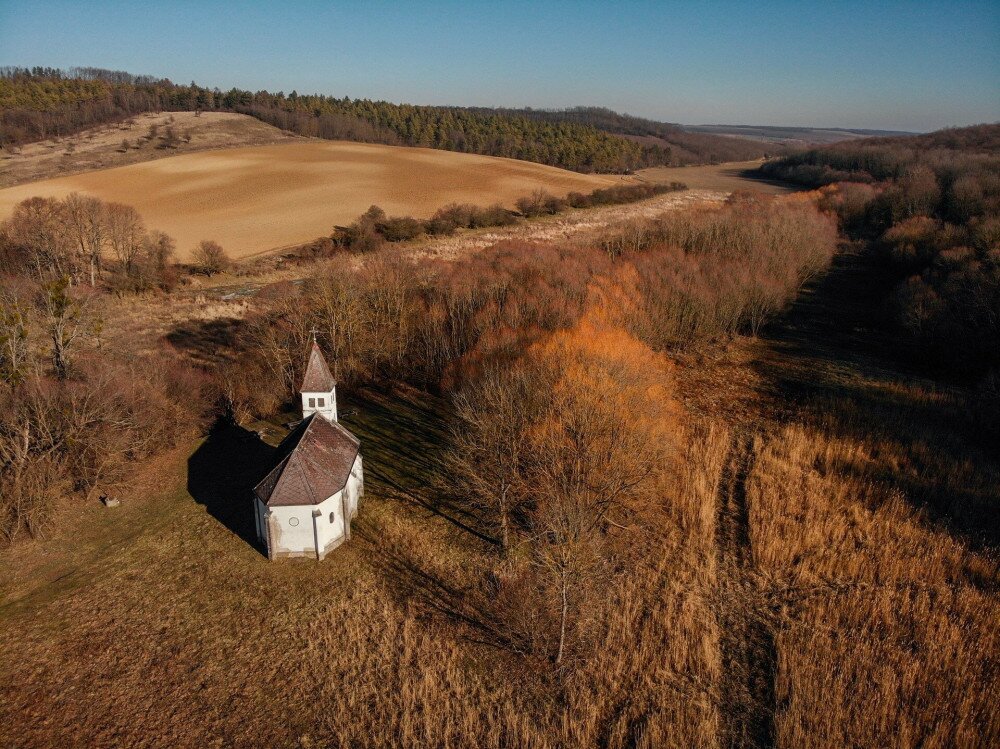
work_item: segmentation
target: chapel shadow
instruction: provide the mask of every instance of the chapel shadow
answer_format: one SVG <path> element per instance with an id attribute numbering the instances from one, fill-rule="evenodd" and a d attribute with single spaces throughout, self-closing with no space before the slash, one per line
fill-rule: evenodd
<path id="1" fill-rule="evenodd" d="M 270 469 L 275 449 L 262 440 L 256 433 L 220 419 L 212 428 L 208 436 L 188 460 L 187 490 L 196 502 L 204 506 L 212 517 L 261 553 L 266 553 L 257 537 L 250 494 L 252 489 Z"/>

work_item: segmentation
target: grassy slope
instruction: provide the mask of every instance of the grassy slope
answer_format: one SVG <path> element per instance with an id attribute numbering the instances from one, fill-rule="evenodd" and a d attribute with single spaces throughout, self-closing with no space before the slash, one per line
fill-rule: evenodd
<path id="1" fill-rule="evenodd" d="M 77 134 L 25 145 L 17 149 L 0 151 L 0 188 L 63 176 L 145 162 L 182 154 L 214 149 L 270 144 L 293 140 L 298 137 L 248 116 L 234 113 L 210 112 L 197 115 L 193 112 L 172 112 L 157 114 L 149 113 L 137 116 L 127 121 L 92 128 Z M 164 147 L 164 134 L 169 126 L 179 138 L 172 148 Z M 158 128 L 159 136 L 148 139 L 150 125 Z M 125 151 L 122 145 L 127 139 L 130 147 Z"/>
<path id="2" fill-rule="evenodd" d="M 323 563 L 270 564 L 245 541 L 250 518 L 232 514 L 235 485 L 225 473 L 195 480 L 194 499 L 181 487 L 189 480 L 185 454 L 164 467 L 163 492 L 112 511 L 85 507 L 69 532 L 44 547 L 5 553 L 2 580 L 39 571 L 50 581 L 0 611 L 0 737 L 9 745 L 324 745 L 324 741 L 512 744 L 562 735 L 565 742 L 619 745 L 640 736 L 654 745 L 706 745 L 746 741 L 791 746 L 987 744 L 999 735 L 987 657 L 1000 649 L 993 623 L 1000 583 L 995 560 L 998 465 L 977 447 L 958 394 L 940 388 L 884 358 L 878 336 L 867 324 L 874 301 L 863 261 L 848 252 L 765 337 L 681 357 L 676 376 L 694 422 L 694 439 L 670 502 L 688 501 L 708 524 L 701 526 L 678 509 L 643 575 L 630 582 L 618 628 L 576 685 L 566 685 L 565 706 L 539 700 L 537 679 L 421 614 L 423 600 L 442 600 L 480 544 L 419 504 L 440 432 L 440 402 L 404 395 L 345 398 L 345 422 L 364 439 L 368 489 L 353 541 Z M 235 467 L 225 455 L 245 455 L 249 443 L 219 441 L 197 453 L 206 466 Z"/>
<path id="3" fill-rule="evenodd" d="M 149 227 L 167 231 L 176 241 L 181 260 L 203 239 L 218 240 L 233 258 L 240 258 L 329 235 L 335 224 L 346 225 L 375 203 L 391 214 L 428 217 L 448 202 L 513 205 L 515 200 L 541 188 L 559 195 L 622 183 L 620 177 L 586 175 L 529 162 L 436 150 L 309 139 L 284 144 L 201 152 L 54 179 L 0 190 L 0 218 L 6 217 L 18 202 L 36 195 L 62 197 L 75 191 L 135 206 Z"/>
<path id="4" fill-rule="evenodd" d="M 188 457 L 186 449 L 163 462 L 159 490 L 127 497 L 121 509 L 85 508 L 64 535 L 41 548 L 9 551 L 3 561 L 3 583 L 10 597 L 0 605 L 0 671 L 6 675 L 0 687 L 0 742 L 7 746 L 63 745 L 74 736 L 85 745 L 201 745 L 215 736 L 227 736 L 226 743 L 290 745 L 318 716 L 300 707 L 311 686 L 305 674 L 315 643 L 310 637 L 329 602 L 369 595 L 379 605 L 389 605 L 396 591 L 380 569 L 388 562 L 376 552 L 384 524 L 405 519 L 430 535 L 447 536 L 449 524 L 407 499 L 406 489 L 423 485 L 430 442 L 440 440 L 438 404 L 426 397 L 369 395 L 342 399 L 344 422 L 364 440 L 367 492 L 353 542 L 321 565 L 307 559 L 290 564 L 271 564 L 251 542 L 252 529 L 242 486 L 252 481 L 269 449 L 240 430 L 218 430 Z M 368 622 L 373 628 L 394 623 L 384 618 Z"/>

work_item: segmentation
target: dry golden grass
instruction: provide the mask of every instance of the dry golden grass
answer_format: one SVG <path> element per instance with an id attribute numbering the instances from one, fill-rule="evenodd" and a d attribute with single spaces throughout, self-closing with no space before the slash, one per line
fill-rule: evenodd
<path id="1" fill-rule="evenodd" d="M 358 414 L 344 420 L 364 441 L 368 490 L 353 541 L 323 562 L 271 564 L 234 532 L 233 455 L 205 454 L 200 465 L 217 467 L 207 491 L 182 452 L 164 467 L 162 495 L 148 490 L 128 496 L 120 514 L 101 508 L 67 515 L 53 540 L 2 553 L 0 583 L 10 598 L 0 604 L 0 743 L 11 746 L 482 746 L 716 747 L 722 745 L 987 747 L 997 744 L 998 569 L 995 549 L 973 532 L 1000 502 L 1000 468 L 969 432 L 962 394 L 907 375 L 865 348 L 858 332 L 874 297 L 857 285 L 867 268 L 835 267 L 829 282 L 807 290 L 788 319 L 763 338 L 686 351 L 673 371 L 686 411 L 676 430 L 681 459 L 660 469 L 661 523 L 635 536 L 631 574 L 620 576 L 597 612 L 597 645 L 559 675 L 547 663 L 485 645 L 475 627 L 452 616 L 441 600 L 473 586 L 490 550 L 410 497 L 425 485 L 427 466 L 440 444 L 445 404 L 429 396 L 340 394 Z"/>
<path id="2" fill-rule="evenodd" d="M 777 745 L 810 747 L 871 746 L 995 746 L 1000 733 L 996 663 L 1000 653 L 996 508 L 1000 505 L 1000 466 L 971 421 L 966 392 L 943 388 L 896 367 L 879 335 L 864 325 L 875 315 L 878 297 L 869 290 L 875 276 L 863 255 L 841 254 L 829 275 L 800 299 L 787 322 L 764 343 L 755 369 L 773 384 L 783 414 L 775 428 L 761 431 L 752 447 L 745 487 L 751 574 L 759 579 L 763 612 L 775 645 L 773 729 Z"/>
<path id="3" fill-rule="evenodd" d="M 877 449 L 864 440 L 833 437 L 811 427 L 791 426 L 757 446 L 755 467 L 747 484 L 754 563 L 773 586 L 777 606 L 775 647 L 778 653 L 776 735 L 781 746 L 978 746 L 1000 731 L 995 708 L 998 696 L 994 662 L 1000 643 L 996 622 L 998 569 L 995 560 L 970 550 L 943 531 L 930 528 L 898 489 L 885 480 L 885 462 L 872 459 Z M 954 477 L 968 483 L 970 475 Z"/>
<path id="4" fill-rule="evenodd" d="M 512 205 L 516 199 L 541 188 L 560 195 L 614 184 L 622 178 L 580 174 L 528 162 L 435 150 L 342 142 L 308 140 L 279 145 L 202 152 L 27 184 L 0 190 L 0 219 L 8 216 L 18 202 L 34 195 L 61 197 L 75 191 L 135 206 L 148 226 L 162 230 L 176 238 L 179 258 L 187 258 L 200 240 L 217 240 L 235 260 L 329 235 L 335 225 L 346 225 L 375 203 L 392 215 L 428 216 L 449 202 Z"/>
<path id="5" fill-rule="evenodd" d="M 360 411 L 352 426 L 365 440 L 370 490 L 352 542 L 323 563 L 272 564 L 182 491 L 126 496 L 121 517 L 106 509 L 86 515 L 87 534 L 116 539 L 113 547 L 48 568 L 52 555 L 77 545 L 72 527 L 64 527 L 48 546 L 30 546 L 3 556 L 3 587 L 18 597 L 0 607 L 0 742 L 7 746 L 271 746 L 275 747 L 396 746 L 714 746 L 719 719 L 717 634 L 712 617 L 714 491 L 726 442 L 717 438 L 693 441 L 680 471 L 664 478 L 664 525 L 641 540 L 643 564 L 612 590 L 595 653 L 560 682 L 546 665 L 479 644 L 474 632 L 431 605 L 438 583 L 461 588 L 487 551 L 445 521 L 409 502 L 377 477 L 410 486 L 438 428 L 426 415 L 442 405 L 404 397 L 370 396 L 350 404 Z M 176 486 L 188 474 L 183 451 L 166 461 L 163 483 Z M 224 495 L 231 467 L 223 463 L 215 480 Z M 198 489 L 193 491 L 217 513 L 221 506 Z M 8 575 L 20 566 L 16 588 Z M 31 582 L 32 571 L 50 580 Z"/>
<path id="6" fill-rule="evenodd" d="M 749 161 L 745 162 L 731 162 L 713 165 L 678 167 L 654 167 L 640 170 L 635 174 L 638 178 L 651 182 L 682 182 L 692 189 L 708 190 L 729 192 L 741 190 L 774 194 L 784 194 L 803 189 L 799 186 L 748 178 L 742 174 L 746 171 L 755 169 L 761 165 L 762 161 Z"/>

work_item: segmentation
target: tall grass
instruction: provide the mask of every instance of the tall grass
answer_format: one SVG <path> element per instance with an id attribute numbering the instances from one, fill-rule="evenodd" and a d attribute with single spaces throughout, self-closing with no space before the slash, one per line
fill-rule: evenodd
<path id="1" fill-rule="evenodd" d="M 778 660 L 776 731 L 780 746 L 980 746 L 1000 731 L 994 708 L 997 697 L 993 660 L 1000 647 L 995 620 L 998 568 L 995 558 L 971 552 L 946 532 L 927 527 L 925 520 L 887 476 L 885 458 L 875 437 L 837 437 L 809 427 L 791 426 L 759 445 L 748 489 L 754 561 L 774 586 Z M 956 483 L 968 486 L 970 477 L 957 465 Z M 997 501 L 996 482 L 992 489 L 980 488 Z"/>

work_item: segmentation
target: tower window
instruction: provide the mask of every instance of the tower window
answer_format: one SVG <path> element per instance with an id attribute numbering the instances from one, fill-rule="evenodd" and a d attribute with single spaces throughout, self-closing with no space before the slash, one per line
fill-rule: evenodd
<path id="1" fill-rule="evenodd" d="M 332 512 L 329 515 L 329 521 L 332 525 L 335 521 L 335 514 L 336 513 Z"/>
<path id="2" fill-rule="evenodd" d="M 316 399 L 312 397 L 308 398 L 308 406 L 313 409 L 316 405 Z"/>
<path id="3" fill-rule="evenodd" d="M 324 407 L 325 403 L 325 399 L 323 398 L 318 398 L 318 405 L 320 408 Z"/>

